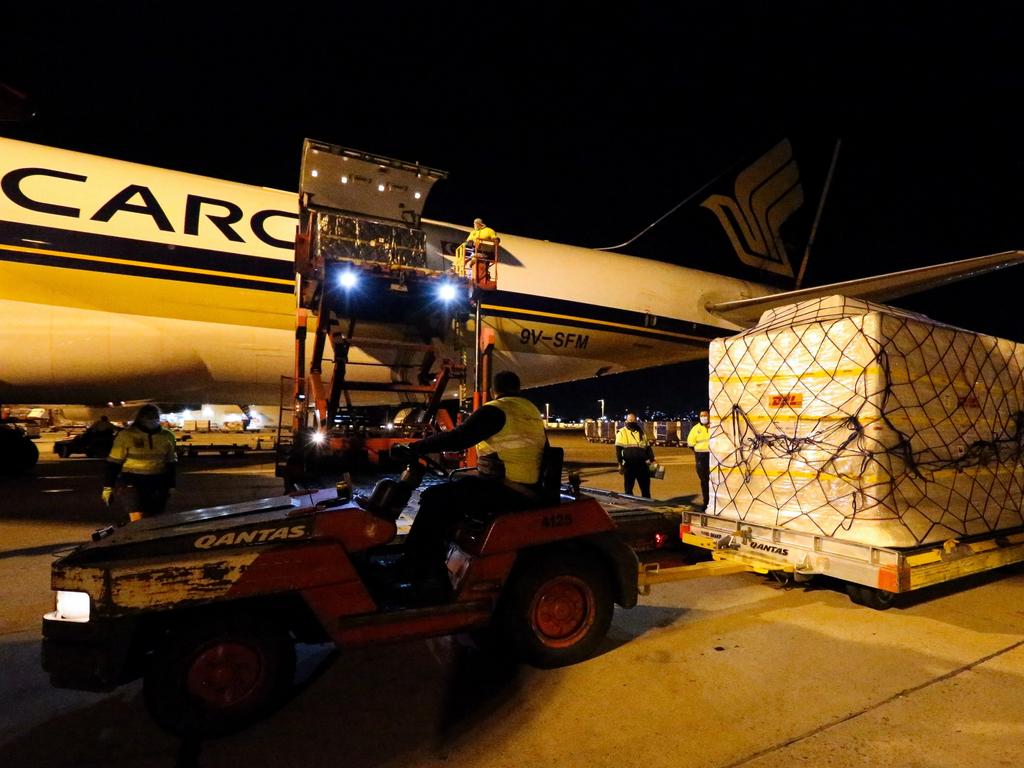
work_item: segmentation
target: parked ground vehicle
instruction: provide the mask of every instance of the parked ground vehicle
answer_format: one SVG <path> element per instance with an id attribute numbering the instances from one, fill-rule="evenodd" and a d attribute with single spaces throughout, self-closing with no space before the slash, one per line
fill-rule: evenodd
<path id="1" fill-rule="evenodd" d="M 120 429 L 113 428 L 103 431 L 89 429 L 71 438 L 55 442 L 52 451 L 62 458 L 68 458 L 74 455 L 83 454 L 90 458 L 104 458 L 109 455 L 115 436 Z"/>
<path id="2" fill-rule="evenodd" d="M 333 642 L 342 648 L 467 631 L 487 631 L 497 646 L 539 667 L 561 666 L 587 658 L 606 634 L 615 603 L 630 609 L 638 602 L 638 559 L 621 527 L 594 496 L 561 494 L 558 485 L 540 506 L 492 519 L 468 519 L 455 531 L 437 580 L 409 581 L 394 564 L 403 547 L 395 522 L 422 477 L 423 467 L 413 464 L 397 479 L 382 479 L 368 498 L 349 499 L 329 490 L 163 516 L 96 533 L 93 540 L 55 562 L 52 577 L 57 609 L 43 618 L 43 663 L 55 686 L 104 691 L 141 676 L 150 713 L 163 728 L 176 733 L 218 734 L 240 728 L 272 708 L 291 686 L 295 642 Z M 635 508 L 626 526 L 648 525 Z"/>
<path id="3" fill-rule="evenodd" d="M 38 449 L 24 429 L 13 423 L 0 421 L 0 453 L 5 459 L 0 465 L 0 473 L 25 471 L 35 465 L 38 459 Z"/>

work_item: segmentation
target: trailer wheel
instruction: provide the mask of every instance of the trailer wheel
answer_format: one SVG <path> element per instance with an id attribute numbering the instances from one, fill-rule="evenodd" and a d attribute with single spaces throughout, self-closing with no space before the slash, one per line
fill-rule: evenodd
<path id="1" fill-rule="evenodd" d="M 549 668 L 573 664 L 590 657 L 607 633 L 613 613 L 613 599 L 607 573 L 590 559 L 563 557 L 542 560 L 523 569 L 513 584 L 502 618 L 503 628 L 521 657 L 534 666 Z"/>
<path id="2" fill-rule="evenodd" d="M 208 737 L 224 735 L 242 729 L 272 711 L 283 699 L 293 682 L 295 663 L 294 645 L 287 633 L 278 628 L 234 617 L 172 632 L 162 647 L 154 654 L 144 679 L 144 696 L 147 708 L 156 723 L 165 730 L 175 735 Z"/>
<path id="3" fill-rule="evenodd" d="M 861 594 L 862 604 L 868 607 L 878 610 L 886 610 L 896 605 L 899 597 L 897 593 L 890 592 L 879 588 L 865 587 L 861 587 Z"/>
<path id="4" fill-rule="evenodd" d="M 880 589 L 866 586 L 847 581 L 846 590 L 852 602 L 877 610 L 887 610 L 898 603 L 899 594 Z"/>

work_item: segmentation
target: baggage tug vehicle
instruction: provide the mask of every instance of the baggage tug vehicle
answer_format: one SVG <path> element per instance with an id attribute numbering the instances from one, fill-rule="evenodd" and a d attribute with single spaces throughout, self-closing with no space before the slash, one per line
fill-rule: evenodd
<path id="1" fill-rule="evenodd" d="M 395 565 L 404 541 L 395 524 L 423 477 L 423 465 L 412 465 L 397 479 L 380 480 L 368 498 L 324 490 L 167 515 L 100 531 L 88 542 L 56 561 L 51 574 L 57 608 L 43 618 L 43 664 L 55 686 L 105 692 L 142 676 L 145 702 L 157 724 L 175 734 L 217 735 L 237 730 L 270 711 L 292 688 L 296 643 L 334 642 L 340 649 L 475 630 L 487 633 L 493 644 L 538 667 L 556 667 L 587 659 L 606 635 L 615 603 L 627 609 L 635 606 L 643 577 L 634 547 L 639 539 L 662 542 L 676 520 L 633 499 L 608 494 L 606 499 L 560 489 L 561 460 L 557 454 L 546 471 L 548 492 L 533 508 L 493 518 L 466 519 L 452 534 L 445 563 L 438 563 L 438 577 L 409 581 Z"/>

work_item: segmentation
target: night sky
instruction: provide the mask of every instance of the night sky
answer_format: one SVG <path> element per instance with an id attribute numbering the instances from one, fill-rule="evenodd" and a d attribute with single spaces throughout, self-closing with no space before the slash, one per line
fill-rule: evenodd
<path id="1" fill-rule="evenodd" d="M 793 140 L 806 193 L 804 217 L 812 215 L 835 140 L 844 142 L 805 283 L 811 285 L 1024 247 L 1024 74 L 1013 4 L 985 4 L 965 14 L 951 2 L 892 9 L 892 5 L 721 3 L 671 10 L 636 2 L 615 13 L 549 4 L 509 4 L 510 12 L 487 12 L 486 5 L 446 6 L 448 16 L 437 16 L 428 4 L 389 4 L 384 11 L 283 7 L 263 18 L 252 5 L 242 20 L 177 4 L 152 6 L 179 16 L 138 23 L 112 5 L 71 16 L 7 13 L 0 81 L 30 95 L 36 117 L 26 123 L 0 123 L 0 133 L 14 138 L 281 189 L 296 189 L 301 141 L 306 136 L 443 168 L 451 178 L 435 187 L 425 215 L 464 224 L 481 215 L 499 231 L 588 246 L 608 246 L 627 239 L 702 185 L 787 136 Z M 537 391 L 536 397 L 566 416 L 597 415 L 596 399 L 605 396 L 608 414 L 648 406 L 675 412 L 697 407 L 706 388 L 706 365 L 700 363 Z M 1020 268 L 893 303 L 972 330 L 1024 340 L 1018 294 L 1024 275 Z M 685 210 L 627 249 L 632 254 L 753 278 L 734 257 L 722 257 Z"/>

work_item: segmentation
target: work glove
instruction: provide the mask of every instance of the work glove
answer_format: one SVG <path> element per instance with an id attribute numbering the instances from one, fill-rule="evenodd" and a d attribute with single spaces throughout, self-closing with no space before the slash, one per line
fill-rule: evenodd
<path id="1" fill-rule="evenodd" d="M 102 502 L 109 507 L 111 503 L 113 492 L 113 487 L 103 487 L 101 495 Z"/>

